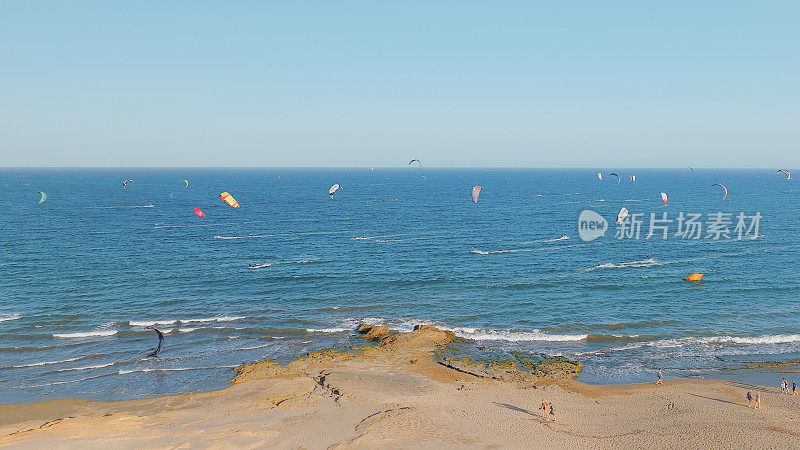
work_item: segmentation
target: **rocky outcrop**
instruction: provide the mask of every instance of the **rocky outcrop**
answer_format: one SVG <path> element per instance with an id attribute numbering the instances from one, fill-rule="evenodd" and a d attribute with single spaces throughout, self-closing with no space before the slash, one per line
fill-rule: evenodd
<path id="1" fill-rule="evenodd" d="M 441 365 L 460 372 L 470 374 L 478 377 L 495 379 L 532 386 L 562 380 L 570 379 L 578 376 L 583 367 L 580 363 L 561 358 L 554 358 L 534 360 L 515 354 L 515 359 L 475 361 L 469 358 L 459 358 L 449 357 L 436 361 Z"/>
<path id="2" fill-rule="evenodd" d="M 266 360 L 251 364 L 245 364 L 234 369 L 238 374 L 230 382 L 235 384 L 251 380 L 275 378 L 285 374 L 286 370 L 279 364 L 270 360 Z"/>
<path id="3" fill-rule="evenodd" d="M 384 337 L 394 332 L 386 326 L 371 325 L 366 323 L 362 323 L 357 330 L 362 336 L 365 340 L 379 340 Z"/>

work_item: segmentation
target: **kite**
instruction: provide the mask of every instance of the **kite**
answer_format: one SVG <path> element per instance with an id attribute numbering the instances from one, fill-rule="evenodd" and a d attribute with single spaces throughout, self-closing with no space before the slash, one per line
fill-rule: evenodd
<path id="1" fill-rule="evenodd" d="M 785 179 L 791 179 L 791 172 L 785 169 L 782 169 L 777 171 L 778 174 L 782 173 L 786 175 L 787 178 Z"/>
<path id="2" fill-rule="evenodd" d="M 421 165 L 421 161 L 417 159 L 412 159 L 408 164 L 409 166 L 416 162 L 418 163 L 418 168 L 421 169 L 422 163 Z"/>
<path id="3" fill-rule="evenodd" d="M 239 206 L 238 202 L 227 192 L 224 192 L 220 194 L 220 199 L 225 202 L 231 207 L 234 208 L 238 208 Z"/>
<path id="4" fill-rule="evenodd" d="M 700 281 L 701 279 L 704 275 L 703 273 L 693 273 L 688 276 L 683 278 L 682 280 L 687 281 Z"/>
<path id="5" fill-rule="evenodd" d="M 204 217 L 204 213 L 200 208 L 196 207 L 194 208 L 193 209 L 194 213 L 199 217 L 202 218 Z"/>
<path id="6" fill-rule="evenodd" d="M 722 199 L 723 200 L 725 200 L 727 198 L 728 192 L 727 188 L 723 185 L 718 183 L 716 184 L 712 184 L 711 187 L 715 186 L 719 186 L 723 188 L 724 190 L 724 195 Z"/>
<path id="7" fill-rule="evenodd" d="M 46 201 L 47 199 L 48 198 L 46 193 L 42 191 L 37 191 L 38 194 L 40 194 L 40 199 L 38 202 L 38 204 L 40 204 Z"/>
<path id="8" fill-rule="evenodd" d="M 621 183 L 620 182 L 620 176 L 617 174 L 613 172 L 608 174 L 610 175 L 608 176 L 613 176 L 617 177 L 617 184 Z"/>
<path id="9" fill-rule="evenodd" d="M 334 185 L 330 187 L 329 192 L 330 197 L 333 198 L 333 194 L 339 189 L 342 187 L 338 184 L 334 184 Z"/>
<path id="10" fill-rule="evenodd" d="M 158 344 L 157 348 L 154 349 L 154 351 L 148 354 L 147 357 L 157 357 L 159 352 L 161 351 L 163 341 L 164 337 L 162 332 L 153 326 L 152 329 L 157 333 L 158 339 Z"/>
<path id="11" fill-rule="evenodd" d="M 473 187 L 472 194 L 472 201 L 475 203 L 477 203 L 478 198 L 482 188 L 480 185 L 477 185 Z"/>
<path id="12" fill-rule="evenodd" d="M 602 181 L 603 177 L 602 179 L 602 174 L 599 172 L 597 172 L 597 176 L 600 181 Z"/>
<path id="13" fill-rule="evenodd" d="M 616 223 L 618 224 L 622 224 L 625 219 L 629 214 L 628 208 L 622 207 L 618 213 Z"/>
<path id="14" fill-rule="evenodd" d="M 134 180 L 129 178 L 123 181 L 123 187 L 126 188 L 128 183 L 130 182 L 134 182 Z"/>
<path id="15" fill-rule="evenodd" d="M 188 187 L 189 183 L 188 180 L 184 179 L 182 180 L 181 181 L 185 183 L 185 187 Z"/>
<path id="16" fill-rule="evenodd" d="M 661 198 L 664 205 L 666 205 L 668 201 L 668 198 L 666 193 L 662 192 L 661 194 Z"/>

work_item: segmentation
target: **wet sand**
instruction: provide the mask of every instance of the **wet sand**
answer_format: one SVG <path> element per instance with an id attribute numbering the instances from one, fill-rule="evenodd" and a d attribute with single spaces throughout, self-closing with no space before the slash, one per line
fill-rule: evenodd
<path id="1" fill-rule="evenodd" d="M 274 448 L 457 447 L 480 448 L 637 448 L 645 447 L 713 448 L 746 447 L 764 448 L 793 447 L 800 441 L 800 396 L 779 395 L 778 388 L 766 388 L 725 381 L 703 380 L 668 380 L 662 385 L 591 386 L 571 380 L 570 366 L 559 362 L 525 371 L 501 365 L 486 368 L 466 361 L 442 361 L 437 352 L 453 340 L 452 334 L 427 326 L 402 335 L 380 327 L 365 330 L 365 346 L 350 353 L 333 350 L 312 353 L 283 367 L 268 361 L 242 367 L 230 387 L 218 391 L 114 402 L 68 399 L 0 406 L 0 446 L 77 448 L 96 447 L 265 447 Z M 747 408 L 746 391 L 761 392 L 762 409 Z M 538 409 L 543 400 L 556 405 L 556 421 L 542 415 Z"/>

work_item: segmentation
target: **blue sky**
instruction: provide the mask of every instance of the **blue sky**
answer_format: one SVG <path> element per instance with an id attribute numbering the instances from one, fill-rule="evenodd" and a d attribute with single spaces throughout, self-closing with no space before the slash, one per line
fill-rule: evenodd
<path id="1" fill-rule="evenodd" d="M 403 166 L 410 158 L 420 158 L 429 166 L 560 167 L 800 167 L 799 134 L 800 2 L 496 1 L 430 1 L 384 2 L 370 1 L 209 2 L 197 1 L 154 2 L 1 2 L 0 16 L 0 166 Z"/>

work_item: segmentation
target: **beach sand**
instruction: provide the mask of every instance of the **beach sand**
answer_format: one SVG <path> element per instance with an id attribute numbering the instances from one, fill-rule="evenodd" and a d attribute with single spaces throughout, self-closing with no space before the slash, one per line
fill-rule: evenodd
<path id="1" fill-rule="evenodd" d="M 663 447 L 680 448 L 796 447 L 800 441 L 800 396 L 780 396 L 778 390 L 724 381 L 698 380 L 667 380 L 663 385 L 591 386 L 570 379 L 570 366 L 559 362 L 536 368 L 532 373 L 501 365 L 493 369 L 461 361 L 445 362 L 436 353 L 453 340 L 453 334 L 426 326 L 402 335 L 381 327 L 363 328 L 368 345 L 351 353 L 334 350 L 312 353 L 284 366 L 267 361 L 242 367 L 230 387 L 218 391 L 135 400 L 104 402 L 68 399 L 0 406 L 0 446 L 47 448 L 128 447 L 170 448 L 184 447 L 355 448 L 380 447 L 473 448 L 617 448 Z M 747 408 L 745 397 L 748 390 L 761 392 L 762 409 Z M 544 400 L 556 406 L 556 421 L 545 420 L 538 408 Z"/>

